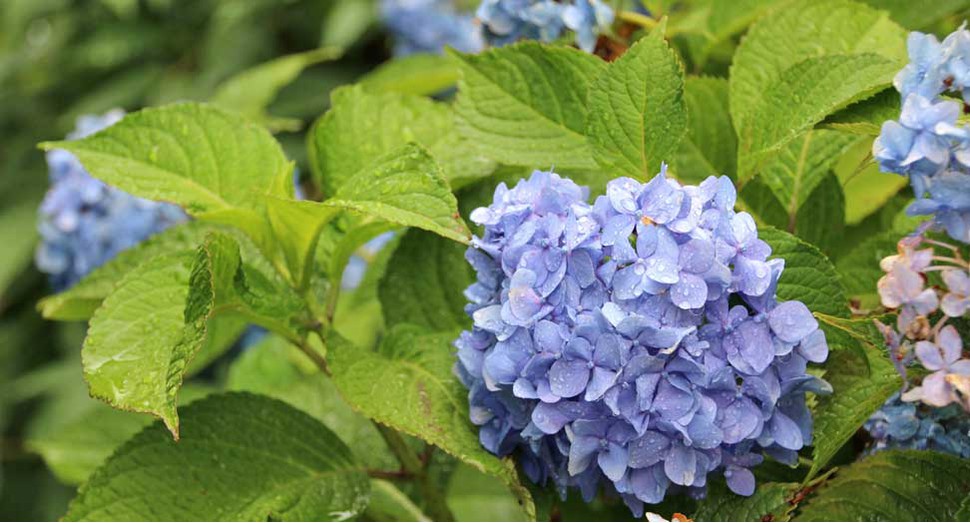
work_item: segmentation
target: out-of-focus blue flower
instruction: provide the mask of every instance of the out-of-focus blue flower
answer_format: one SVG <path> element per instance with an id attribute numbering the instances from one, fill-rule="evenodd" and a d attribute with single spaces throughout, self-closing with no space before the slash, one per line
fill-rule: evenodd
<path id="1" fill-rule="evenodd" d="M 144 200 L 107 185 L 91 177 L 73 154 L 63 150 L 51 150 L 47 155 L 51 185 L 39 209 L 39 230 L 42 240 L 36 252 L 35 258 L 38 268 L 48 275 L 55 291 L 68 288 L 94 269 L 108 261 L 120 252 L 137 244 L 150 236 L 187 219 L 183 211 L 175 205 Z M 78 119 L 77 129 L 67 138 L 78 139 L 98 131 L 120 120 L 124 113 L 117 109 L 102 116 L 85 116 Z"/>
<path id="2" fill-rule="evenodd" d="M 910 34 L 908 42 L 910 63 L 896 75 L 894 84 L 904 100 L 899 121 L 888 121 L 883 124 L 880 136 L 874 141 L 873 154 L 882 171 L 908 176 L 918 200 L 907 210 L 912 215 L 932 215 L 936 226 L 946 231 L 952 238 L 970 243 L 970 133 L 970 129 L 958 123 L 962 104 L 941 96 L 947 91 L 961 92 L 965 104 L 970 101 L 970 32 L 962 27 L 939 43 L 934 36 L 915 32 Z"/>
<path id="3" fill-rule="evenodd" d="M 381 0 L 381 16 L 394 38 L 394 53 L 400 56 L 423 52 L 428 53 L 442 53 L 445 47 L 451 47 L 461 52 L 474 53 L 480 51 L 484 44 L 480 29 L 471 15 L 458 13 L 453 0 Z"/>
<path id="4" fill-rule="evenodd" d="M 869 452 L 893 449 L 905 449 L 928 450 L 943 452 L 970 459 L 970 417 L 956 405 L 940 408 L 932 408 L 902 401 L 896 393 L 865 423 L 865 428 L 873 439 Z"/>
<path id="5" fill-rule="evenodd" d="M 577 47 L 591 53 L 595 47 L 597 36 L 607 30 L 614 20 L 613 9 L 604 0 L 572 0 L 568 2 L 559 2 L 552 0 L 483 0 L 476 12 L 476 16 L 483 26 L 485 39 L 490 45 L 497 46 L 505 45 L 519 40 L 528 39 L 550 42 L 560 37 L 566 28 L 575 31 Z"/>
<path id="6" fill-rule="evenodd" d="M 671 489 L 703 496 L 709 473 L 722 471 L 733 491 L 748 496 L 756 489 L 751 469 L 762 461 L 764 453 L 791 464 L 802 447 L 812 443 L 811 420 L 804 394 L 829 392 L 829 384 L 807 373 L 807 363 L 825 361 L 828 351 L 824 334 L 804 303 L 776 301 L 775 291 L 784 261 L 767 259 L 771 248 L 759 239 L 751 216 L 733 211 L 737 193 L 729 179 L 712 177 L 697 186 L 682 186 L 662 172 L 646 184 L 625 177 L 609 182 L 606 194 L 589 205 L 586 190 L 554 173 L 537 171 L 511 189 L 500 183 L 490 207 L 475 209 L 470 218 L 485 229 L 465 254 L 479 277 L 465 292 L 474 327 L 458 338 L 456 373 L 468 388 L 472 421 L 479 425 L 481 443 L 499 456 L 516 452 L 533 481 L 553 481 L 562 494 L 573 485 L 589 500 L 600 483 L 619 494 L 635 513 L 642 514 L 644 503 L 659 503 Z"/>

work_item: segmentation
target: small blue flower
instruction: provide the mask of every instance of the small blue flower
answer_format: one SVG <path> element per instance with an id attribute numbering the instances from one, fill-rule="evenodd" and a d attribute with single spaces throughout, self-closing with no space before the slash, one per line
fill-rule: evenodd
<path id="1" fill-rule="evenodd" d="M 902 401 L 898 393 L 888 399 L 881 409 L 866 422 L 865 427 L 873 440 L 868 449 L 870 453 L 891 449 L 910 449 L 939 451 L 965 458 L 970 458 L 970 418 L 957 404 L 941 408 L 932 408 Z"/>
<path id="2" fill-rule="evenodd" d="M 442 53 L 447 46 L 468 53 L 477 53 L 485 46 L 479 30 L 472 16 L 458 13 L 453 0 L 381 0 L 381 16 L 394 38 L 394 55 L 403 56 L 416 53 Z"/>

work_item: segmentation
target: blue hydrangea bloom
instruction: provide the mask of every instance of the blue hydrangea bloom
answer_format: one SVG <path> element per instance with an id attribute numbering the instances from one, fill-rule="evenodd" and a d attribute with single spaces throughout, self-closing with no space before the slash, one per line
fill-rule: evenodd
<path id="1" fill-rule="evenodd" d="M 825 337 L 808 308 L 798 301 L 778 302 L 774 290 L 785 265 L 758 236 L 752 217 L 734 210 L 737 194 L 730 179 L 710 177 L 698 186 L 683 186 L 662 172 L 646 184 L 624 177 L 609 182 L 606 193 L 589 205 L 587 190 L 552 172 L 537 171 L 511 189 L 500 183 L 490 206 L 474 210 L 470 219 L 484 228 L 465 255 L 478 277 L 465 292 L 473 327 L 458 338 L 456 373 L 468 388 L 472 422 L 479 426 L 482 446 L 499 455 L 517 454 L 527 473 L 536 482 L 552 481 L 563 496 L 573 486 L 588 500 L 603 486 L 620 495 L 638 516 L 646 503 L 657 503 L 675 489 L 702 497 L 709 473 L 722 473 L 733 492 L 751 495 L 756 487 L 751 469 L 767 456 L 794 464 L 798 450 L 812 443 L 812 420 L 805 402 L 806 392 L 825 393 L 829 384 L 807 373 L 807 364 L 826 361 L 828 350 Z"/>
<path id="2" fill-rule="evenodd" d="M 606 30 L 613 22 L 614 12 L 605 0 L 572 0 L 568 2 L 560 2 L 552 0 L 483 0 L 476 12 L 476 16 L 483 26 L 485 39 L 490 45 L 499 46 L 525 39 L 530 39 L 550 42 L 560 37 L 566 29 L 574 30 L 578 47 L 588 52 L 593 52 L 598 35 Z"/>
<path id="3" fill-rule="evenodd" d="M 970 174 L 970 128 L 958 123 L 962 108 L 960 103 L 941 96 L 948 91 L 961 93 L 965 105 L 970 99 L 970 32 L 963 26 L 940 43 L 934 36 L 915 32 L 910 34 L 908 44 L 910 63 L 894 78 L 894 85 L 901 95 L 903 102 L 899 121 L 886 121 L 873 146 L 873 154 L 882 171 L 908 176 L 918 200 L 907 211 L 913 215 L 932 215 L 936 225 L 953 238 L 965 242 L 970 242 Z"/>
<path id="4" fill-rule="evenodd" d="M 869 433 L 873 440 L 868 450 L 870 453 L 890 449 L 909 449 L 939 451 L 970 459 L 970 419 L 963 410 L 954 404 L 944 408 L 933 408 L 913 403 L 903 402 L 897 393 L 889 399 L 865 424 L 865 428 Z"/>
<path id="5" fill-rule="evenodd" d="M 394 38 L 394 51 L 396 55 L 403 56 L 415 53 L 441 53 L 446 46 L 463 52 L 474 53 L 480 51 L 484 44 L 481 33 L 472 16 L 459 13 L 453 0 L 381 0 L 381 16 Z"/>
<path id="6" fill-rule="evenodd" d="M 94 269 L 108 261 L 120 252 L 137 244 L 150 236 L 187 219 L 183 211 L 175 205 L 144 200 L 107 185 L 89 175 L 75 156 L 64 150 L 51 150 L 47 155 L 51 185 L 40 207 L 38 228 L 41 238 L 35 257 L 37 267 L 49 276 L 52 286 L 58 291 L 68 288 Z M 83 116 L 78 121 L 76 130 L 67 137 L 77 139 L 98 131 L 120 120 L 124 113 L 117 109 L 102 116 Z"/>

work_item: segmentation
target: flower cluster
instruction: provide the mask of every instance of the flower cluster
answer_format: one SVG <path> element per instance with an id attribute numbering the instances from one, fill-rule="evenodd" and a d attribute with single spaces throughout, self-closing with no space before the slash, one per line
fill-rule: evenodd
<path id="1" fill-rule="evenodd" d="M 866 422 L 865 427 L 874 440 L 868 452 L 876 452 L 889 449 L 903 449 L 932 450 L 951 454 L 970 459 L 970 418 L 955 404 L 944 408 L 931 408 L 901 401 L 898 393 L 889 399 L 880 410 Z"/>
<path id="2" fill-rule="evenodd" d="M 475 14 L 483 25 L 485 40 L 492 45 L 503 45 L 523 39 L 531 39 L 549 42 L 561 37 L 566 29 L 574 31 L 577 46 L 587 52 L 592 52 L 599 34 L 606 31 L 613 22 L 614 13 L 606 0 L 572 0 L 568 2 L 560 2 L 552 0 L 483 0 Z"/>
<path id="3" fill-rule="evenodd" d="M 904 378 L 908 378 L 907 367 L 918 361 L 929 374 L 923 377 L 920 384 L 905 391 L 900 398 L 904 401 L 913 402 L 918 401 L 933 407 L 943 407 L 957 402 L 970 412 L 970 359 L 963 357 L 963 343 L 955 327 L 948 323 L 950 319 L 965 316 L 970 310 L 970 265 L 957 246 L 929 239 L 918 233 L 901 240 L 898 245 L 898 254 L 887 257 L 880 263 L 886 274 L 877 282 L 882 305 L 898 311 L 896 327 L 879 324 L 885 336 L 892 360 Z M 927 276 L 933 273 L 939 273 L 942 287 L 927 287 Z M 947 250 L 946 256 L 935 249 Z M 931 315 L 937 315 L 935 322 L 931 321 Z"/>
<path id="4" fill-rule="evenodd" d="M 395 38 L 395 55 L 402 56 L 420 52 L 431 53 L 441 53 L 447 45 L 459 51 L 470 53 L 480 52 L 484 45 L 480 29 L 472 16 L 459 13 L 452 0 L 381 0 L 381 16 L 388 28 Z"/>
<path id="5" fill-rule="evenodd" d="M 462 52 L 475 53 L 483 49 L 485 45 L 500 46 L 526 39 L 550 42 L 559 38 L 568 30 L 574 31 L 576 44 L 585 51 L 593 52 L 599 34 L 605 32 L 613 22 L 614 12 L 605 0 L 570 0 L 565 2 L 550 0 L 483 0 L 473 16 L 460 12 L 453 0 L 383 0 L 381 6 L 383 20 L 395 38 L 395 55 L 406 55 L 419 52 L 441 53 L 446 45 Z"/>
<path id="6" fill-rule="evenodd" d="M 959 124 L 958 119 L 970 98 L 970 31 L 962 28 L 950 35 L 941 43 L 932 35 L 915 32 L 910 34 L 908 44 L 910 63 L 894 78 L 894 85 L 901 95 L 903 102 L 899 121 L 886 121 L 872 149 L 882 171 L 908 176 L 917 198 L 907 211 L 913 215 L 933 215 L 936 224 L 941 227 L 954 239 L 970 243 L 970 127 Z M 963 104 L 943 94 L 949 91 L 963 97 Z"/>
<path id="7" fill-rule="evenodd" d="M 89 175 L 74 155 L 64 150 L 52 150 L 46 154 L 51 185 L 40 207 L 38 228 L 42 240 L 37 249 L 35 259 L 37 267 L 48 275 L 54 288 L 59 291 L 71 286 L 91 271 L 114 257 L 121 251 L 137 244 L 150 236 L 186 219 L 186 215 L 176 205 L 153 202 L 139 198 L 107 185 Z M 83 116 L 78 121 L 76 130 L 67 138 L 78 139 L 111 125 L 121 119 L 123 112 L 116 109 L 103 116 Z"/>
<path id="8" fill-rule="evenodd" d="M 751 468 L 761 462 L 765 453 L 787 463 L 795 463 L 798 450 L 812 442 L 812 420 L 805 401 L 806 392 L 828 392 L 828 384 L 806 372 L 808 362 L 823 362 L 829 353 L 825 337 L 806 305 L 798 301 L 777 302 L 775 292 L 785 261 L 768 258 L 772 249 L 759 238 L 751 215 L 734 211 L 736 192 L 730 179 L 710 177 L 698 186 L 684 186 L 665 176 L 665 168 L 647 184 L 626 177 L 613 180 L 591 206 L 585 189 L 554 173 L 537 171 L 511 189 L 500 183 L 491 206 L 475 210 L 470 218 L 485 229 L 465 254 L 477 273 L 477 281 L 465 291 L 473 327 L 458 338 L 456 372 L 469 390 L 471 416 L 485 448 L 501 456 L 516 452 L 533 481 L 553 480 L 563 496 L 568 486 L 578 486 L 588 500 L 602 483 L 619 493 L 635 513 L 642 514 L 644 503 L 659 503 L 672 488 L 703 496 L 709 473 L 720 471 L 733 491 L 748 496 L 756 489 Z"/>

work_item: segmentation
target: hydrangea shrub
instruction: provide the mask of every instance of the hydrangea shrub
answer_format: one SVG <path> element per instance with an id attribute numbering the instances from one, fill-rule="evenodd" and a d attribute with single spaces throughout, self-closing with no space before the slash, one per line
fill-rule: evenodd
<path id="1" fill-rule="evenodd" d="M 307 131 L 303 184 L 293 187 L 294 165 L 272 133 L 281 127 L 263 108 L 184 102 L 133 111 L 98 133 L 43 144 L 55 172 L 86 176 L 78 191 L 58 179 L 42 211 L 45 242 L 37 259 L 60 291 L 40 302 L 49 319 L 90 320 L 80 359 L 90 395 L 127 415 L 159 418 L 96 465 L 78 466 L 86 479 L 63 519 L 393 520 L 642 518 L 650 520 L 958 520 L 967 515 L 970 274 L 967 132 L 962 99 L 970 86 L 970 33 L 962 28 L 943 40 L 903 29 L 907 17 L 931 15 L 895 5 L 891 13 L 849 0 L 692 6 L 594 0 L 383 0 L 378 9 L 393 56 L 387 68 L 333 92 L 332 105 Z M 210 357 L 227 318 L 258 326 L 269 334 L 258 346 L 231 362 L 222 389 L 186 406 L 178 394 L 198 384 L 193 363 Z M 165 225 L 118 211 L 110 198 L 155 214 L 174 213 Z M 262 77 L 282 69 L 264 66 L 244 77 L 246 85 L 281 85 Z M 70 227 L 75 221 L 107 241 L 93 245 Z M 880 170 L 909 178 L 904 190 Z"/>

